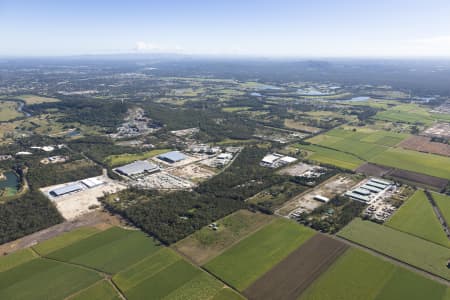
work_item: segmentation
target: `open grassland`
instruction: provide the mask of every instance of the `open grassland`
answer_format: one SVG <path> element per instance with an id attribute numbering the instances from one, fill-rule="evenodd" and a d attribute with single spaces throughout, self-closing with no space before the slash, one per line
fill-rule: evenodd
<path id="1" fill-rule="evenodd" d="M 450 157 L 445 157 L 437 155 L 423 153 L 407 150 L 395 148 L 395 149 L 392 148 L 370 159 L 370 162 L 376 163 L 382 165 L 398 168 L 441 178 L 450 179 Z"/>
<path id="2" fill-rule="evenodd" d="M 32 247 L 34 250 L 41 255 L 44 256 L 52 252 L 57 250 L 68 246 L 78 241 L 88 237 L 94 234 L 99 232 L 99 230 L 93 227 L 82 227 L 67 233 L 65 233 L 49 240 L 40 243 Z"/>
<path id="3" fill-rule="evenodd" d="M 252 235 L 246 238 L 206 264 L 205 268 L 232 286 L 241 291 L 247 287 L 296 249 L 315 234 L 312 230 L 306 227 L 300 226 L 296 223 L 285 219 L 278 219 L 264 227 Z"/>
<path id="4" fill-rule="evenodd" d="M 173 245 L 174 248 L 188 257 L 197 264 L 202 265 L 218 255 L 224 250 L 228 248 L 249 234 L 255 231 L 269 222 L 274 219 L 270 216 L 259 213 L 253 213 L 247 210 L 240 210 L 216 222 L 219 230 L 215 231 L 208 227 L 205 227 L 186 238 Z"/>
<path id="5" fill-rule="evenodd" d="M 378 112 L 375 118 L 380 120 L 384 120 L 392 122 L 417 123 L 428 125 L 436 121 L 450 121 L 450 115 L 446 114 L 435 114 L 429 112 L 429 108 L 421 106 L 417 104 L 401 104 L 384 111 Z"/>
<path id="6" fill-rule="evenodd" d="M 42 258 L 38 258 L 1 273 L 0 274 L 0 299 L 62 299 L 74 293 L 91 285 L 101 279 L 101 275 L 95 272 L 80 267 Z"/>
<path id="7" fill-rule="evenodd" d="M 6 256 L 0 257 L 0 272 L 4 272 L 17 266 L 24 263 L 36 258 L 37 256 L 32 250 L 27 248 L 28 249 L 23 249 L 13 253 Z"/>
<path id="8" fill-rule="evenodd" d="M 367 128 L 360 128 L 352 130 L 338 128 L 327 132 L 327 133 L 309 139 L 308 142 L 352 154 L 364 160 L 368 160 L 377 155 L 385 151 L 390 147 L 399 143 L 409 135 L 385 131 L 375 130 Z"/>
<path id="9" fill-rule="evenodd" d="M 114 276 L 113 280 L 125 294 L 128 299 L 210 299 L 221 293 L 224 288 L 223 284 L 210 275 L 190 264 L 169 248 L 162 248 L 162 249 Z"/>
<path id="10" fill-rule="evenodd" d="M 105 161 L 108 165 L 113 167 L 127 164 L 137 160 L 142 160 L 147 159 L 151 157 L 156 156 L 163 153 L 171 151 L 171 149 L 157 149 L 153 150 L 141 153 L 133 154 L 129 154 L 127 153 L 118 155 L 114 155 L 108 156 L 105 160 Z"/>
<path id="11" fill-rule="evenodd" d="M 0 122 L 3 122 L 12 120 L 19 117 L 23 116 L 24 115 L 20 112 L 18 110 L 19 103 L 12 101 L 0 101 Z"/>
<path id="12" fill-rule="evenodd" d="M 159 249 L 157 242 L 150 238 L 140 231 L 127 230 L 117 227 L 113 227 L 102 232 L 90 236 L 77 242 L 48 254 L 50 258 L 82 265 L 109 273 L 115 273 L 123 269 L 127 266 L 140 260 Z"/>
<path id="13" fill-rule="evenodd" d="M 432 193 L 432 196 L 440 210 L 447 223 L 450 223 L 450 197 L 444 194 Z"/>
<path id="14" fill-rule="evenodd" d="M 339 236 L 387 255 L 437 275 L 448 280 L 450 279 L 450 271 L 447 267 L 447 261 L 450 257 L 450 249 L 439 245 L 396 230 L 385 226 L 379 225 L 369 221 L 363 221 L 359 218 L 354 220 L 338 233 Z"/>
<path id="15" fill-rule="evenodd" d="M 308 151 L 312 153 L 307 158 L 310 160 L 316 161 L 320 163 L 332 165 L 345 169 L 353 170 L 357 168 L 365 162 L 358 158 L 353 155 L 345 153 L 339 151 L 314 145 L 298 145 L 298 148 Z"/>
<path id="16" fill-rule="evenodd" d="M 422 190 L 418 190 L 406 203 L 402 205 L 400 209 L 395 214 L 386 224 L 387 226 L 419 237 L 438 244 L 448 247 L 450 247 L 450 242 L 446 235 L 425 194 Z"/>
<path id="17" fill-rule="evenodd" d="M 121 298 L 111 284 L 107 280 L 103 280 L 98 282 L 86 289 L 68 298 L 68 299 L 73 300 L 89 300 L 93 299 L 112 300 L 120 300 Z"/>
<path id="18" fill-rule="evenodd" d="M 421 276 L 357 249 L 351 249 L 344 254 L 332 267 L 310 286 L 300 298 L 302 300 L 311 300 L 315 299 L 326 300 L 346 300 L 373 299 L 377 300 L 388 299 L 423 299 L 444 300 L 447 289 L 447 287 L 436 282 Z"/>
<path id="19" fill-rule="evenodd" d="M 61 101 L 60 100 L 56 98 L 46 97 L 34 95 L 20 95 L 22 96 L 14 97 L 23 101 L 28 105 L 44 103 L 57 102 Z"/>

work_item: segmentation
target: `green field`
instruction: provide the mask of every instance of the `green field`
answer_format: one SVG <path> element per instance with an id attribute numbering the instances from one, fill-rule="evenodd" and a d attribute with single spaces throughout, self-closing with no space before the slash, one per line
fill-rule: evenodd
<path id="1" fill-rule="evenodd" d="M 359 167 L 364 161 L 358 158 L 353 155 L 341 152 L 336 150 L 325 148 L 319 146 L 313 145 L 297 145 L 300 149 L 312 152 L 312 154 L 307 157 L 310 160 L 316 161 L 320 163 L 332 165 L 345 169 L 353 170 Z"/>
<path id="2" fill-rule="evenodd" d="M 39 254 L 44 256 L 52 252 L 67 246 L 92 235 L 99 232 L 99 230 L 93 227 L 84 227 L 65 233 L 54 238 L 43 242 L 32 247 Z"/>
<path id="3" fill-rule="evenodd" d="M 111 155 L 105 158 L 105 162 L 110 166 L 114 167 L 127 164 L 137 160 L 144 160 L 158 155 L 167 152 L 171 151 L 171 149 L 157 149 L 149 151 L 143 153 L 131 154 L 127 153 L 118 155 Z"/>
<path id="4" fill-rule="evenodd" d="M 18 111 L 18 106 L 20 105 L 16 102 L 12 101 L 0 101 L 0 122 L 9 121 L 22 116 L 24 115 L 22 113 Z"/>
<path id="5" fill-rule="evenodd" d="M 247 287 L 284 258 L 315 234 L 311 229 L 301 226 L 294 222 L 284 219 L 278 219 L 264 227 L 252 235 L 246 238 L 206 264 L 205 268 L 232 286 L 241 291 Z"/>
<path id="6" fill-rule="evenodd" d="M 372 299 L 376 300 L 393 299 L 415 299 L 419 300 L 423 299 L 438 300 L 444 299 L 447 287 L 436 282 L 421 276 L 362 251 L 354 248 L 349 250 L 332 265 L 329 270 L 316 280 L 300 297 L 301 300 L 311 300 L 315 299 L 319 300 L 347 300 Z"/>
<path id="7" fill-rule="evenodd" d="M 103 280 L 98 282 L 86 289 L 68 298 L 68 299 L 73 300 L 90 300 L 94 299 L 103 300 L 119 300 L 121 299 L 116 291 L 111 284 L 107 280 Z"/>
<path id="8" fill-rule="evenodd" d="M 218 255 L 225 249 L 229 247 L 241 239 L 273 220 L 271 216 L 259 213 L 254 213 L 247 210 L 240 210 L 216 222 L 218 229 L 217 231 L 213 230 L 207 226 L 189 236 L 173 245 L 174 248 L 188 257 L 198 265 L 202 265 Z"/>
<path id="9" fill-rule="evenodd" d="M 393 122 L 418 123 L 428 125 L 436 121 L 450 121 L 450 115 L 446 114 L 434 114 L 429 112 L 429 108 L 423 107 L 416 104 L 402 104 L 394 107 L 385 111 L 378 112 L 375 118 L 381 120 Z"/>
<path id="10" fill-rule="evenodd" d="M 398 168 L 442 178 L 450 179 L 450 157 L 446 157 L 432 154 L 428 154 L 414 151 L 394 148 L 392 148 L 370 159 L 370 162 L 376 163 L 382 165 Z"/>
<path id="11" fill-rule="evenodd" d="M 352 154 L 363 160 L 368 160 L 377 155 L 384 152 L 389 148 L 397 144 L 407 137 L 409 135 L 386 131 L 382 131 L 365 128 L 359 128 L 355 131 L 347 129 L 337 128 L 327 132 L 327 133 L 309 139 L 308 142 Z"/>
<path id="12" fill-rule="evenodd" d="M 418 190 L 406 203 L 402 205 L 400 209 L 395 214 L 386 224 L 387 226 L 419 237 L 438 244 L 448 247 L 450 247 L 450 242 L 443 230 L 443 229 L 434 211 L 423 190 Z"/>
<path id="13" fill-rule="evenodd" d="M 436 193 L 432 193 L 432 196 L 440 210 L 443 216 L 447 223 L 450 223 L 450 196 L 449 196 L 442 194 Z"/>
<path id="14" fill-rule="evenodd" d="M 447 279 L 450 279 L 450 271 L 447 267 L 447 261 L 450 257 L 450 249 L 400 231 L 368 221 L 363 221 L 359 218 L 354 220 L 337 234 L 344 238 L 367 247 L 386 254 L 390 256 Z"/>
<path id="15" fill-rule="evenodd" d="M 23 249 L 6 256 L 0 257 L 0 272 L 3 272 L 13 268 L 19 265 L 27 262 L 37 257 L 37 255 L 30 249 Z"/>
<path id="16" fill-rule="evenodd" d="M 92 235 L 84 239 L 65 247 L 50 253 L 47 256 L 54 259 L 65 261 L 86 266 L 92 268 L 100 270 L 107 273 L 115 273 L 136 262 L 156 251 L 160 248 L 154 240 L 148 237 L 143 233 L 139 231 L 127 230 L 117 227 L 113 227 L 100 233 Z"/>
<path id="17" fill-rule="evenodd" d="M 187 299 L 210 299 L 221 293 L 224 288 L 223 284 L 205 272 L 190 264 L 169 248 L 163 248 L 157 252 L 114 276 L 113 280 L 124 293 L 128 299 Z"/>
<path id="18" fill-rule="evenodd" d="M 62 299 L 74 293 L 91 285 L 102 278 L 101 275 L 93 271 L 72 265 L 62 263 L 42 258 L 37 258 L 4 272 L 0 272 L 0 299 Z"/>

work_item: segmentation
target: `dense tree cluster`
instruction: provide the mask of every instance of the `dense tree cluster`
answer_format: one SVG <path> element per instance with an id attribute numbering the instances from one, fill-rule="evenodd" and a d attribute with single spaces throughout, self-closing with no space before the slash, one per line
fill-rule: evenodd
<path id="1" fill-rule="evenodd" d="M 63 219 L 54 206 L 46 197 L 39 192 L 31 192 L 19 199 L 10 201 L 0 205 L 0 244 L 17 239 L 23 236 L 59 223 L 63 221 Z"/>
<path id="2" fill-rule="evenodd" d="M 146 232 L 154 236 L 166 244 L 174 243 L 211 222 L 247 206 L 244 200 L 262 190 L 274 184 L 279 183 L 285 178 L 274 174 L 272 170 L 266 169 L 259 166 L 259 161 L 266 152 L 258 147 L 245 148 L 232 165 L 222 173 L 201 184 L 192 192 L 184 191 L 161 194 L 153 191 L 129 190 L 119 193 L 120 202 L 107 198 L 102 200 L 111 211 L 121 214 Z M 122 206 L 125 201 L 130 205 Z"/>

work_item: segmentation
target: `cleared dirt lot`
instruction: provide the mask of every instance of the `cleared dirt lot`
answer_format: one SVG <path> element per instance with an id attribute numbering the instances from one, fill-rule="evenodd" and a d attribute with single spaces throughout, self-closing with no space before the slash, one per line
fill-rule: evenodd
<path id="1" fill-rule="evenodd" d="M 215 175 L 216 174 L 212 171 L 205 168 L 201 167 L 196 164 L 191 164 L 183 167 L 177 168 L 169 171 L 170 174 L 186 179 L 191 180 L 195 180 L 195 181 L 207 179 Z"/>
<path id="2" fill-rule="evenodd" d="M 306 173 L 307 172 L 324 170 L 324 168 L 317 166 L 304 163 L 301 162 L 294 165 L 292 165 L 279 171 L 279 174 L 285 175 L 296 176 L 300 176 Z"/>
<path id="3" fill-rule="evenodd" d="M 431 136 L 442 137 L 446 138 L 450 138 L 450 123 L 439 123 L 427 129 L 423 132 L 424 135 Z"/>
<path id="4" fill-rule="evenodd" d="M 243 294 L 250 299 L 266 300 L 279 299 L 293 300 L 298 298 L 305 289 L 316 279 L 332 265 L 334 261 L 342 255 L 349 246 L 339 241 L 320 234 L 317 234 L 308 241 L 292 253 L 260 278 L 244 291 Z"/>
<path id="5" fill-rule="evenodd" d="M 421 152 L 430 153 L 447 156 L 450 156 L 450 145 L 436 142 L 431 142 L 429 137 L 419 136 L 412 136 L 399 144 L 399 146 L 405 149 L 413 150 Z"/>
<path id="6" fill-rule="evenodd" d="M 316 187 L 312 190 L 301 194 L 288 201 L 283 207 L 276 211 L 277 214 L 284 216 L 288 216 L 292 212 L 310 212 L 324 203 L 313 199 L 318 195 L 326 197 L 330 199 L 338 195 L 343 193 L 352 187 L 357 183 L 357 180 L 349 176 L 343 175 L 336 175 Z"/>
<path id="7" fill-rule="evenodd" d="M 53 197 L 48 194 L 53 189 L 68 185 L 66 184 L 51 186 L 40 189 L 56 206 L 61 215 L 67 220 L 72 220 L 93 210 L 92 207 L 100 208 L 102 204 L 97 200 L 106 193 L 114 193 L 126 188 L 126 186 L 105 176 L 99 176 L 98 179 L 105 183 L 104 184 L 91 188 L 87 188 L 77 192 L 75 192 L 57 197 Z"/>

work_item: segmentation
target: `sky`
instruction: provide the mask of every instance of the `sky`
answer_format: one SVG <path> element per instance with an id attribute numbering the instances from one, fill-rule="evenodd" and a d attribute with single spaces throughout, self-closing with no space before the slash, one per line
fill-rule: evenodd
<path id="1" fill-rule="evenodd" d="M 57 56 L 91 54 L 136 53 L 166 53 L 279 57 L 450 57 L 450 0 L 272 0 L 122 0 L 0 0 L 0 56 Z"/>

